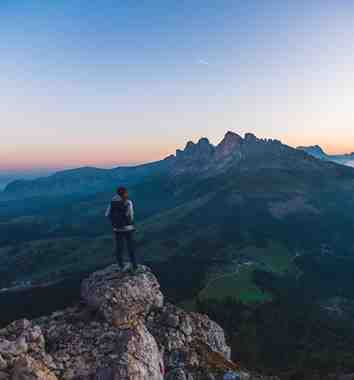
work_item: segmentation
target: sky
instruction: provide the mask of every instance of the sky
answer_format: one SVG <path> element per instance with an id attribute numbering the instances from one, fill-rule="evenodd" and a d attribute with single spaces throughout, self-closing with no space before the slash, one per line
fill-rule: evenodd
<path id="1" fill-rule="evenodd" d="M 205 136 L 216 144 L 228 129 L 239 133 L 252 132 L 261 137 L 277 138 L 292 146 L 319 144 L 330 153 L 354 152 L 354 1 L 300 0 L 294 1 L 276 0 L 113 0 L 50 0 L 1 0 L 0 6 L 0 172 L 34 171 L 91 165 L 106 167 L 144 162 L 159 159 L 184 146 L 186 141 Z"/>

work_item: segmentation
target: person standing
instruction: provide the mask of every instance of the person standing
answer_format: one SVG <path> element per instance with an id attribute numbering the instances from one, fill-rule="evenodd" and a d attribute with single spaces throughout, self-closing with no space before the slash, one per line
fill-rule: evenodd
<path id="1" fill-rule="evenodd" d="M 122 269 L 124 265 L 123 260 L 124 245 L 126 244 L 132 266 L 134 270 L 138 269 L 135 251 L 135 245 L 134 234 L 135 230 L 134 221 L 134 210 L 133 203 L 129 198 L 128 190 L 124 187 L 119 187 L 117 190 L 117 194 L 113 197 L 106 211 L 106 215 L 111 221 L 116 243 L 116 248 L 115 252 L 119 267 Z"/>

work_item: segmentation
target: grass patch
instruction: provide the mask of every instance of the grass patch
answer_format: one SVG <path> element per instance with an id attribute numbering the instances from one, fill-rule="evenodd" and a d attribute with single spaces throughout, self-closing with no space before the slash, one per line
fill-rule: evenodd
<path id="1" fill-rule="evenodd" d="M 283 274 L 287 272 L 297 270 L 293 262 L 293 257 L 294 257 L 288 249 L 280 244 L 276 242 L 269 242 L 266 247 L 260 248 L 253 246 L 249 246 L 242 249 L 238 252 L 238 256 L 247 258 L 251 261 L 254 261 L 265 270 L 266 270 L 280 274 Z"/>
<path id="2" fill-rule="evenodd" d="M 200 292 L 199 296 L 203 299 L 217 299 L 221 300 L 230 297 L 237 299 L 246 304 L 263 303 L 271 300 L 272 298 L 270 294 L 259 289 L 253 282 L 252 276 L 254 268 L 250 266 L 243 266 L 237 273 L 222 275 L 209 281 L 206 287 Z"/>
<path id="3" fill-rule="evenodd" d="M 230 246 L 223 253 L 227 253 L 233 257 L 233 263 L 219 267 L 215 267 L 208 277 L 207 284 L 200 293 L 201 299 L 215 299 L 222 300 L 228 297 L 232 297 L 246 304 L 254 304 L 267 302 L 272 299 L 271 294 L 257 287 L 253 280 L 253 273 L 255 269 L 260 269 L 279 274 L 283 274 L 296 271 L 296 267 L 293 262 L 293 256 L 287 248 L 276 242 L 269 242 L 266 247 L 248 246 L 238 250 Z"/>

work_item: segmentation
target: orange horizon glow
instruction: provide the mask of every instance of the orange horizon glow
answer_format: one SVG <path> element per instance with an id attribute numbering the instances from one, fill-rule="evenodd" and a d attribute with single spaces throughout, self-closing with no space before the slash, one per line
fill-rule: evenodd
<path id="1" fill-rule="evenodd" d="M 42 153 L 39 151 L 36 152 L 28 151 L 29 158 L 24 161 L 21 157 L 13 161 L 10 156 L 5 157 L 1 157 L 0 167 L 0 171 L 19 171 L 42 170 L 60 170 L 88 166 L 102 168 L 112 168 L 120 166 L 132 166 L 160 160 L 172 154 L 175 154 L 176 149 L 180 149 L 184 147 L 183 143 L 182 145 L 165 147 L 165 149 L 146 150 L 144 151 L 140 150 L 139 154 L 132 154 L 127 151 L 122 154 L 116 154 L 114 147 L 102 152 L 98 149 L 83 149 L 79 152 L 68 152 L 67 156 L 63 158 L 60 151 L 55 152 L 50 155 L 46 152 Z M 344 143 L 339 145 L 333 146 L 329 144 L 322 144 L 319 142 L 305 144 L 297 140 L 293 143 L 284 140 L 283 143 L 295 147 L 300 145 L 302 146 L 319 145 L 328 154 L 335 155 L 348 154 L 353 152 L 354 148 L 349 144 Z"/>
<path id="2" fill-rule="evenodd" d="M 169 153 L 161 150 L 162 151 L 148 152 L 141 152 L 130 159 L 127 155 L 118 155 L 114 152 L 95 152 L 94 156 L 90 151 L 80 152 L 80 155 L 72 153 L 63 158 L 59 152 L 50 155 L 43 155 L 38 152 L 35 154 L 33 153 L 29 155 L 30 159 L 24 160 L 20 158 L 13 160 L 9 157 L 1 157 L 0 166 L 0 171 L 13 171 L 48 170 L 58 170 L 74 168 L 88 166 L 102 168 L 112 168 L 120 166 L 133 166 L 162 159 L 169 155 Z"/>

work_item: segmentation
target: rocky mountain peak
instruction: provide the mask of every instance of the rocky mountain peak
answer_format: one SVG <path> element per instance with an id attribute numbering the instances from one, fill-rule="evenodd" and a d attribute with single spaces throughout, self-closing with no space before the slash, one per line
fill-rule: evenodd
<path id="1" fill-rule="evenodd" d="M 82 284 L 82 304 L 32 321 L 24 320 L 16 321 L 0 331 L 0 380 L 71 380 L 75 379 L 134 380 L 221 379 L 226 371 L 237 371 L 242 379 L 252 379 L 251 375 L 230 360 L 230 349 L 226 344 L 224 332 L 221 327 L 204 315 L 186 312 L 173 305 L 165 303 L 157 279 L 148 267 L 140 266 L 135 273 L 119 270 L 116 264 L 92 274 Z"/>
<path id="2" fill-rule="evenodd" d="M 210 146 L 211 144 L 208 138 L 204 137 L 203 137 L 199 139 L 197 144 L 200 146 Z"/>
<path id="3" fill-rule="evenodd" d="M 207 138 L 203 137 L 196 143 L 189 141 L 186 146 L 184 150 L 176 150 L 177 168 L 175 168 L 177 172 L 184 172 L 188 167 L 188 170 L 193 169 L 195 165 L 199 166 L 209 161 L 213 155 L 216 148 L 211 144 Z"/>
<path id="4" fill-rule="evenodd" d="M 259 140 L 255 134 L 251 133 L 246 133 L 244 138 L 245 142 L 257 142 Z"/>
<path id="5" fill-rule="evenodd" d="M 227 131 L 224 137 L 223 141 L 235 141 L 233 140 L 238 141 L 242 141 L 242 137 L 236 133 L 232 131 Z"/>
<path id="6" fill-rule="evenodd" d="M 228 131 L 225 135 L 222 141 L 217 145 L 216 149 L 217 155 L 217 160 L 222 159 L 238 151 L 243 141 L 242 137 L 235 133 L 231 131 Z"/>
<path id="7" fill-rule="evenodd" d="M 192 141 L 188 141 L 186 144 L 184 151 L 186 152 L 192 150 L 193 150 L 193 149 L 195 145 L 196 144 Z"/>

